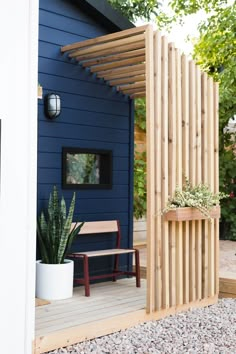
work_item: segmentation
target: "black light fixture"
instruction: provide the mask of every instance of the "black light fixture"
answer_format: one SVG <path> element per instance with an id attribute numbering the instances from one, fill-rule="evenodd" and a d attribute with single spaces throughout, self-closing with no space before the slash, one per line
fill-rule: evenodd
<path id="1" fill-rule="evenodd" d="M 61 112 L 61 100 L 59 95 L 52 93 L 48 94 L 47 94 L 44 99 L 44 106 L 45 114 L 49 119 L 53 119 L 59 116 Z"/>

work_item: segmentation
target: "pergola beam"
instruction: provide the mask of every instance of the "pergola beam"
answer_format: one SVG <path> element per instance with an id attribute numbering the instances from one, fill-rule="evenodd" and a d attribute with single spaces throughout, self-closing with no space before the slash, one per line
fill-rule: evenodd
<path id="1" fill-rule="evenodd" d="M 145 56 L 143 55 L 144 56 L 139 56 L 135 58 L 128 59 L 122 60 L 117 61 L 106 64 L 92 66 L 90 70 L 94 73 L 94 72 L 98 72 L 107 70 L 115 68 L 118 68 L 127 67 L 127 65 L 132 65 L 137 63 L 141 63 L 145 60 Z M 84 66 L 83 63 L 82 65 Z"/>
<path id="2" fill-rule="evenodd" d="M 118 90 L 123 90 L 121 91 L 127 90 L 139 88 L 141 88 L 145 89 L 146 85 L 145 81 L 140 81 L 142 82 L 138 82 L 133 84 L 124 85 L 120 86 L 117 87 Z"/>
<path id="3" fill-rule="evenodd" d="M 118 48 L 121 46 L 134 43 L 134 38 L 132 37 L 129 37 L 115 41 L 109 42 L 103 44 L 87 47 L 89 48 L 75 50 L 75 51 L 69 54 L 70 59 L 71 58 L 74 58 L 80 55 L 85 55 L 90 54 L 96 52 L 102 52 L 100 51 L 116 48 L 120 49 Z M 135 37 L 135 42 L 142 41 L 144 41 L 145 37 L 145 35 L 144 34 L 140 34 Z"/>
<path id="4" fill-rule="evenodd" d="M 106 57 L 99 57 L 92 60 L 84 60 L 81 64 L 85 67 L 89 67 L 95 65 L 103 64 L 106 63 L 110 63 L 114 61 L 118 61 L 118 60 L 131 58 L 140 56 L 145 54 L 145 50 L 143 49 L 137 49 L 139 50 L 135 50 L 128 52 L 126 52 L 114 55 L 110 55 Z"/>
<path id="5" fill-rule="evenodd" d="M 136 75 L 138 76 L 133 76 L 125 78 L 115 79 L 114 79 L 109 82 L 111 86 L 113 86 L 125 84 L 131 84 L 136 82 L 145 81 L 145 75 Z"/>
<path id="6" fill-rule="evenodd" d="M 75 59 L 80 62 L 80 61 L 84 61 L 89 59 L 98 58 L 103 58 L 106 56 L 110 56 L 115 54 L 119 54 L 128 53 L 134 50 L 143 49 L 145 45 L 144 41 L 140 41 L 129 44 L 123 45 L 119 47 L 115 47 L 111 49 L 103 50 L 98 52 L 94 52 L 89 54 L 83 55 L 77 55 Z"/>
<path id="7" fill-rule="evenodd" d="M 99 44 L 109 42 L 120 39 L 122 39 L 139 34 L 140 33 L 144 33 L 148 25 L 143 25 L 145 26 L 142 26 L 126 30 L 119 32 L 106 35 L 92 39 L 87 40 L 80 42 L 78 42 L 68 45 L 62 47 L 61 50 L 62 53 L 73 50 L 90 46 L 98 45 Z"/>
<path id="8" fill-rule="evenodd" d="M 121 74 L 130 73 L 130 71 L 136 71 L 141 70 L 145 71 L 145 64 L 136 64 L 138 65 L 134 65 L 122 68 L 115 68 L 110 70 L 100 71 L 96 71 L 97 73 L 103 77 L 115 74 Z"/>
<path id="9" fill-rule="evenodd" d="M 139 93 L 135 93 L 130 96 L 132 98 L 130 99 L 141 98 L 145 98 L 146 97 L 146 93 L 147 92 L 143 91 Z"/>
<path id="10" fill-rule="evenodd" d="M 103 76 L 101 74 L 96 76 L 103 78 L 105 79 L 103 80 L 110 80 L 122 78 L 126 78 L 130 77 L 131 78 L 135 76 L 141 75 L 145 75 L 145 68 L 142 68 L 138 70 L 133 70 L 133 69 L 129 71 L 126 71 L 122 73 L 121 72 L 117 73 L 110 73 Z"/>

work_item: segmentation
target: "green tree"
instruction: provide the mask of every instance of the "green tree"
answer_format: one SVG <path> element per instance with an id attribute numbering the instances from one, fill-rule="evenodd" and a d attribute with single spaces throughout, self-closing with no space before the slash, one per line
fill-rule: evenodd
<path id="1" fill-rule="evenodd" d="M 205 10 L 205 13 L 210 14 L 214 11 L 219 9 L 226 5 L 227 5 L 228 0 L 170 0 L 168 3 L 168 7 L 163 8 L 158 14 L 159 15 L 155 18 L 159 28 L 168 29 L 172 28 L 175 23 L 183 23 L 186 16 L 194 14 L 201 10 Z"/>
<path id="2" fill-rule="evenodd" d="M 155 0 L 108 0 L 112 6 L 118 10 L 131 21 L 134 22 L 139 19 L 143 19 L 150 20 L 158 15 L 158 10 L 160 6 L 159 2 Z"/>
<path id="3" fill-rule="evenodd" d="M 226 128 L 230 119 L 236 115 L 236 5 L 235 4 L 225 7 L 219 7 L 205 22 L 200 25 L 200 36 L 194 47 L 194 57 L 201 67 L 211 75 L 220 83 L 220 97 L 219 116 L 220 120 L 219 127 L 220 142 L 219 146 L 220 160 L 220 189 L 228 193 L 232 198 L 222 201 L 221 237 L 236 240 L 236 161 L 235 150 L 236 136 L 235 132 L 229 132 Z"/>
<path id="4" fill-rule="evenodd" d="M 199 24 L 199 38 L 195 39 L 194 46 L 193 57 L 203 70 L 213 77 L 220 85 L 219 94 L 220 94 L 219 117 L 219 132 L 220 178 L 220 190 L 230 195 L 230 198 L 222 201 L 221 233 L 221 237 L 236 240 L 236 163 L 235 150 L 236 136 L 235 132 L 229 132 L 226 128 L 230 119 L 236 115 L 236 4 L 231 1 L 207 0 L 189 0 L 187 1 L 179 0 L 170 1 L 170 6 L 172 10 L 172 15 L 163 13 L 156 19 L 161 27 L 173 25 L 173 22 L 179 22 L 184 21 L 185 16 L 196 13 L 201 9 L 205 10 L 207 15 L 206 19 Z"/>

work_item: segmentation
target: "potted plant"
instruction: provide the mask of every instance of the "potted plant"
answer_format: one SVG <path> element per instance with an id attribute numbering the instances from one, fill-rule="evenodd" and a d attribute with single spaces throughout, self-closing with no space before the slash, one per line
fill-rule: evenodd
<path id="1" fill-rule="evenodd" d="M 55 185 L 53 191 L 50 195 L 46 214 L 42 211 L 38 219 L 37 230 L 41 260 L 36 261 L 36 297 L 49 300 L 57 300 L 72 297 L 73 289 L 73 275 L 74 265 L 73 261 L 65 258 L 68 251 L 76 235 L 78 235 L 83 223 L 78 223 L 72 224 L 75 202 L 75 192 L 73 196 L 67 216 L 66 205 L 63 195 L 60 201 L 59 198 L 57 189 Z"/>
<path id="2" fill-rule="evenodd" d="M 210 191 L 209 187 L 205 184 L 201 183 L 193 187 L 186 177 L 186 182 L 182 189 L 177 186 L 173 197 L 169 197 L 167 205 L 162 212 L 166 221 L 179 221 L 196 220 L 216 218 L 220 218 L 220 207 L 219 203 L 221 199 L 228 197 L 225 193 L 214 193 Z"/>

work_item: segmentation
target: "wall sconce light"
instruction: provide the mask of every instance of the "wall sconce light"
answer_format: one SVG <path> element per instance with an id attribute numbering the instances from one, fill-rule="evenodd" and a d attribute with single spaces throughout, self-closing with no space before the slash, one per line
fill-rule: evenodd
<path id="1" fill-rule="evenodd" d="M 61 112 L 61 101 L 60 96 L 56 94 L 50 93 L 51 94 L 47 94 L 44 99 L 44 106 L 45 114 L 49 119 L 53 119 L 59 116 Z"/>

